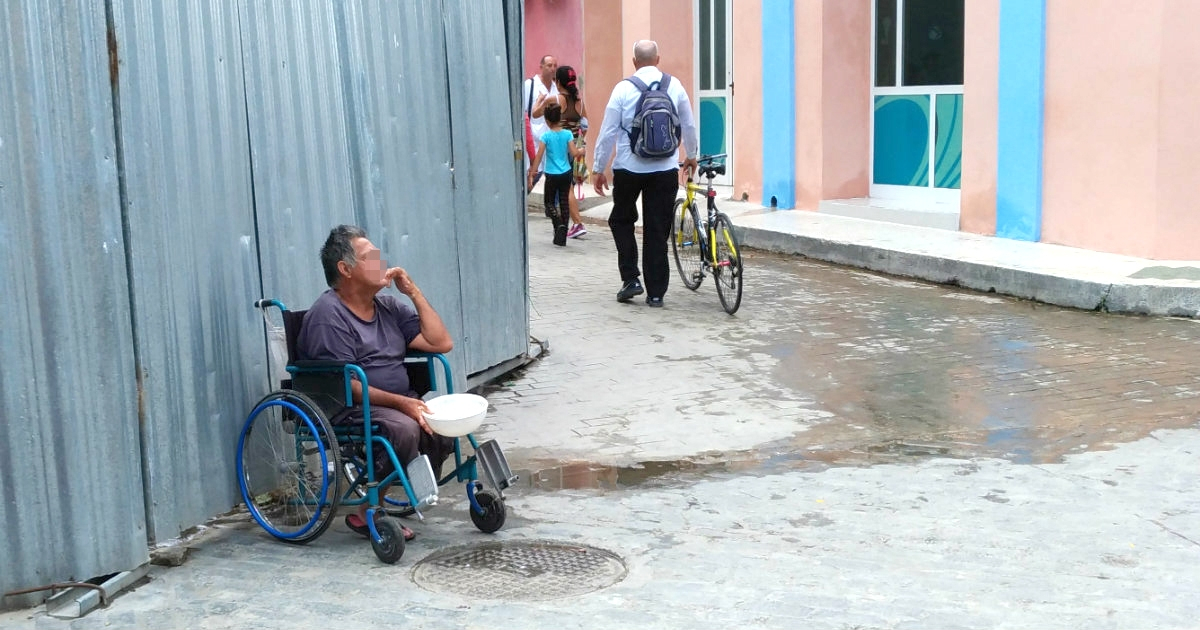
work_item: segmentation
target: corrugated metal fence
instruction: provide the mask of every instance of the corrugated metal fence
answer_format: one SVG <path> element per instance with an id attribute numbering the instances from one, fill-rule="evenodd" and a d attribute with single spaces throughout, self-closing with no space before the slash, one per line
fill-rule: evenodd
<path id="1" fill-rule="evenodd" d="M 239 502 L 233 464 L 236 431 L 253 401 L 269 390 L 261 319 L 250 303 L 264 294 L 304 308 L 325 288 L 317 253 L 331 226 L 345 222 L 362 224 L 392 263 L 407 267 L 456 335 L 455 381 L 523 354 L 528 339 L 524 218 L 514 89 L 520 75 L 521 0 L 424 0 L 417 2 L 94 0 L 62 4 L 15 0 L 0 11 L 0 298 L 5 324 L 0 327 L 0 527 L 0 591 L 115 572 L 146 562 L 148 542 L 166 540 Z M 35 595 L 0 601 L 0 607 L 29 605 Z"/>

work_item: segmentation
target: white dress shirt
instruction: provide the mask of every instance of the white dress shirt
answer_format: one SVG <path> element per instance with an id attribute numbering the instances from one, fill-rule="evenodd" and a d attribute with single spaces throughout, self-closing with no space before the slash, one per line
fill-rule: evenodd
<path id="1" fill-rule="evenodd" d="M 558 95 L 557 85 L 553 80 L 548 88 L 542 81 L 539 74 L 523 82 L 523 103 L 526 112 L 536 108 L 538 97 L 545 94 L 547 98 Z M 536 142 L 549 129 L 542 116 L 534 118 L 530 112 L 531 131 Z M 530 85 L 531 81 L 534 87 L 532 93 L 532 100 L 530 100 Z"/>
<path id="2" fill-rule="evenodd" d="M 615 150 L 615 158 L 611 168 L 638 173 L 660 172 L 678 168 L 678 157 L 646 158 L 634 154 L 631 149 L 627 131 L 631 126 L 641 92 L 632 82 L 623 79 L 614 88 L 606 109 L 593 156 L 593 171 L 602 173 Z M 672 76 L 666 92 L 674 101 L 682 132 L 682 144 L 688 158 L 695 158 L 698 153 L 698 133 L 687 93 L 677 77 Z M 662 72 L 654 66 L 644 66 L 633 74 L 647 85 L 661 80 Z"/>

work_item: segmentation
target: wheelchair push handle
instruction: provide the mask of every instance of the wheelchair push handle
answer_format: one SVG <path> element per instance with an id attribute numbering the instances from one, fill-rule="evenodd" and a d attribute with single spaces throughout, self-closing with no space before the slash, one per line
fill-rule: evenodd
<path id="1" fill-rule="evenodd" d="M 264 310 L 270 307 L 277 307 L 281 312 L 287 310 L 286 306 L 279 300 L 271 298 L 271 299 L 264 298 L 262 299 L 255 300 L 253 304 L 255 308 L 263 309 Z"/>

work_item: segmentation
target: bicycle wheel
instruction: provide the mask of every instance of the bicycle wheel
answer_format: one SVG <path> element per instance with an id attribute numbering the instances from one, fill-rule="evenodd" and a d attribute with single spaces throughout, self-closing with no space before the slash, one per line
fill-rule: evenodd
<path id="1" fill-rule="evenodd" d="M 334 520 L 338 501 L 336 479 L 341 467 L 336 438 L 328 421 L 311 399 L 295 391 L 280 390 L 263 397 L 250 414 L 239 436 L 236 464 L 242 498 L 255 521 L 274 537 L 288 543 L 304 544 L 320 536 Z"/>
<path id="2" fill-rule="evenodd" d="M 675 263 L 682 281 L 687 288 L 694 291 L 699 287 L 703 280 L 703 257 L 704 253 L 703 238 L 698 215 L 694 205 L 685 207 L 683 199 L 676 200 L 673 215 L 671 242 Z"/>
<path id="3" fill-rule="evenodd" d="M 725 311 L 731 315 L 737 311 L 741 303 L 743 270 L 740 245 L 737 239 L 733 225 L 728 216 L 723 213 L 718 213 L 714 228 L 716 257 L 716 265 L 714 269 L 714 278 L 720 300 Z"/>

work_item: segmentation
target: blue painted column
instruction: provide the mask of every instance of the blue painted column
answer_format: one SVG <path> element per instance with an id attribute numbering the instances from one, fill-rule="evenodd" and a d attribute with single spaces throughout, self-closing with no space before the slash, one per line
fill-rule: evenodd
<path id="1" fill-rule="evenodd" d="M 795 25 L 794 0 L 762 0 L 762 50 L 763 204 L 769 206 L 771 198 L 775 196 L 779 208 L 794 208 L 796 183 Z"/>
<path id="2" fill-rule="evenodd" d="M 1042 218 L 1042 192 L 1045 91 L 1044 87 L 1045 59 L 1046 0 L 1000 0 L 998 76 L 998 141 L 996 227 L 997 236 L 1029 241 L 1040 241 Z"/>

